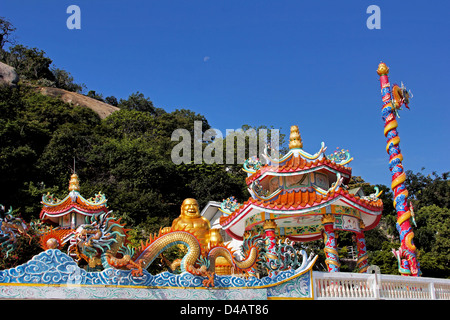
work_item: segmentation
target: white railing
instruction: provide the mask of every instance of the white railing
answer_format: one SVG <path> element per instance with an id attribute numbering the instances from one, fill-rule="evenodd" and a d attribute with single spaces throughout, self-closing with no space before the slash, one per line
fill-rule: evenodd
<path id="1" fill-rule="evenodd" d="M 388 300 L 401 299 L 406 299 L 429 300 L 429 299 L 450 300 L 450 280 L 444 279 L 421 277 L 409 277 L 379 274 L 367 274 L 349 273 L 341 272 L 335 273 L 313 272 L 314 294 L 314 299 L 384 299 Z"/>

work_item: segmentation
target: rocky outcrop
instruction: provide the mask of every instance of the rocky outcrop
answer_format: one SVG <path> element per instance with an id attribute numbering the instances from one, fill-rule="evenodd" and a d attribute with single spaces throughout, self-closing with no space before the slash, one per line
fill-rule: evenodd
<path id="1" fill-rule="evenodd" d="M 53 87 L 36 87 L 36 85 L 24 81 L 25 84 L 36 88 L 41 94 L 61 99 L 63 102 L 75 105 L 89 108 L 98 114 L 101 119 L 103 119 L 110 115 L 115 111 L 120 110 L 120 108 L 110 105 L 106 103 L 86 96 L 81 94 Z M 0 86 L 2 85 L 15 86 L 19 81 L 19 76 L 14 68 L 4 63 L 0 62 Z"/>
<path id="2" fill-rule="evenodd" d="M 14 68 L 8 65 L 1 62 L 0 63 L 0 85 L 4 85 L 15 86 L 19 80 L 19 77 L 17 73 Z"/>
<path id="3" fill-rule="evenodd" d="M 62 89 L 50 87 L 38 87 L 39 92 L 44 95 L 55 97 L 60 99 L 64 102 L 69 103 L 80 106 L 90 108 L 99 115 L 102 120 L 118 110 L 121 108 L 116 107 L 95 99 L 86 96 L 78 93 L 72 92 Z"/>

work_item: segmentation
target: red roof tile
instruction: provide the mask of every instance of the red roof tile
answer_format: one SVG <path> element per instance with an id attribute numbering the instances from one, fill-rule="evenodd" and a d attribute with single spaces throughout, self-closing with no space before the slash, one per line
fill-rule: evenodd
<path id="1" fill-rule="evenodd" d="M 350 167 L 346 167 L 342 165 L 337 164 L 333 161 L 323 158 L 320 160 L 308 161 L 299 156 L 300 157 L 291 157 L 284 165 L 280 166 L 271 166 L 265 165 L 258 170 L 253 174 L 245 179 L 248 186 L 249 185 L 263 174 L 266 172 L 276 172 L 280 173 L 299 172 L 309 169 L 321 166 L 325 166 L 332 169 L 336 170 L 347 175 L 351 175 L 352 170 Z"/>
<path id="2" fill-rule="evenodd" d="M 332 192 L 326 195 L 322 195 L 312 191 L 297 191 L 280 195 L 276 200 L 270 201 L 258 200 L 251 198 L 242 204 L 238 209 L 228 216 L 222 216 L 219 223 L 223 226 L 228 224 L 245 209 L 250 205 L 254 205 L 261 208 L 291 211 L 309 208 L 313 210 L 316 206 L 340 196 L 342 196 L 352 202 L 373 211 L 382 211 L 383 205 L 381 199 L 374 201 L 369 201 L 356 196 L 343 189 L 339 189 L 338 191 Z"/>
<path id="3" fill-rule="evenodd" d="M 106 206 L 102 205 L 92 205 L 85 202 L 77 196 L 76 202 L 72 202 L 72 200 L 69 196 L 65 201 L 60 204 L 56 206 L 46 206 L 44 205 L 42 209 L 40 215 L 40 219 L 46 214 L 51 216 L 54 215 L 59 215 L 65 212 L 65 211 L 69 212 L 71 208 L 75 208 L 82 212 L 84 212 L 90 215 L 104 211 L 104 212 L 108 212 Z"/>

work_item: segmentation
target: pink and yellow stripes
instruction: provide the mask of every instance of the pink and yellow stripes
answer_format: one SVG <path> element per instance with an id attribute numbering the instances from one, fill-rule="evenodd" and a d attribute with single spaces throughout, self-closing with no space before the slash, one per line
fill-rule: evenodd
<path id="1" fill-rule="evenodd" d="M 403 156 L 401 153 L 399 144 L 400 140 L 397 129 L 398 123 L 396 119 L 395 112 L 404 102 L 404 100 L 394 101 L 391 94 L 389 79 L 388 77 L 389 69 L 384 63 L 380 63 L 377 72 L 380 77 L 381 92 L 383 104 L 382 109 L 382 118 L 384 122 L 384 134 L 387 139 L 386 151 L 389 155 L 389 166 L 392 176 L 391 188 L 394 193 L 394 205 L 397 212 L 397 229 L 400 235 L 401 245 L 401 256 L 404 268 L 399 269 L 402 275 L 420 276 L 420 269 L 416 254 L 416 248 L 413 243 L 414 234 L 410 222 L 411 213 L 407 202 L 408 192 L 405 185 L 406 175 L 402 166 Z"/>

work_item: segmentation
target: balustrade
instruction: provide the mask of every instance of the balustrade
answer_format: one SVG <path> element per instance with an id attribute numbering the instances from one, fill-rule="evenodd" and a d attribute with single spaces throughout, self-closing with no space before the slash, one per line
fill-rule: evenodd
<path id="1" fill-rule="evenodd" d="M 412 299 L 419 300 L 428 300 L 433 299 L 446 300 L 450 300 L 450 280 L 433 278 L 419 277 L 421 278 L 378 274 L 364 274 L 337 272 L 331 273 L 317 272 L 313 272 L 313 278 L 315 294 L 315 299 L 384 299 L 388 300 L 401 299 L 408 300 Z"/>

